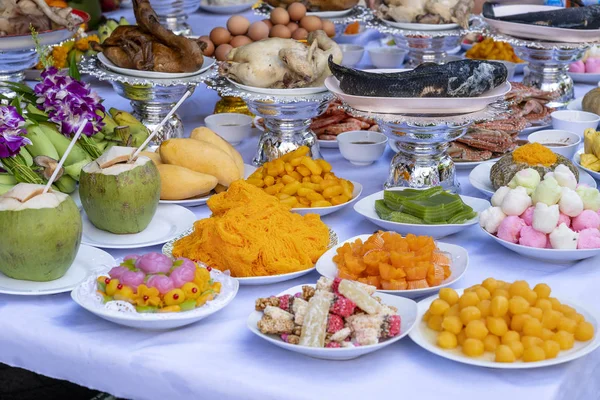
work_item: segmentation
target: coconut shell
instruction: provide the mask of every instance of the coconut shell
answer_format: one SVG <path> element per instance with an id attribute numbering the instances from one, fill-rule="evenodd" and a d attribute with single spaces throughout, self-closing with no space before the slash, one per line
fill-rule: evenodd
<path id="1" fill-rule="evenodd" d="M 567 166 L 574 174 L 579 182 L 579 170 L 573 163 L 562 155 L 556 154 L 558 161 L 549 167 L 541 165 L 531 165 L 521 162 L 514 162 L 512 153 L 504 156 L 493 165 L 490 172 L 490 180 L 495 191 L 502 186 L 507 186 L 516 173 L 527 168 L 534 168 L 540 175 L 543 178 L 545 174 L 554 170 L 558 165 L 563 164 Z"/>
<path id="2" fill-rule="evenodd" d="M 600 114 L 600 88 L 595 88 L 587 93 L 584 97 L 582 101 L 582 107 L 583 111 L 590 112 L 597 114 Z"/>

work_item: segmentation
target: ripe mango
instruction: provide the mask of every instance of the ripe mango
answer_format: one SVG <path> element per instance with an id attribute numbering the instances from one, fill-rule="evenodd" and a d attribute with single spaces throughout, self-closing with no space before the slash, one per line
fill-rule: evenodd
<path id="1" fill-rule="evenodd" d="M 234 161 L 229 154 L 214 145 L 207 142 L 192 139 L 182 138 L 170 139 L 162 143 L 160 147 L 160 155 L 163 162 L 168 164 L 177 165 L 191 170 L 197 172 L 214 176 L 218 179 L 218 183 L 228 187 L 232 182 L 240 179 L 240 174 L 239 169 Z"/>
<path id="2" fill-rule="evenodd" d="M 142 151 L 140 154 L 140 155 L 145 156 L 151 159 L 153 163 L 157 166 L 163 163 L 159 154 L 155 152 L 147 151 Z"/>
<path id="3" fill-rule="evenodd" d="M 161 191 L 160 198 L 163 200 L 181 200 L 199 196 L 211 191 L 217 184 L 218 180 L 215 176 L 197 172 L 177 165 L 161 164 L 157 166 L 161 179 Z"/>
<path id="4" fill-rule="evenodd" d="M 244 179 L 244 162 L 239 152 L 230 144 L 216 133 L 208 128 L 204 127 L 199 127 L 194 129 L 191 133 L 190 137 L 195 140 L 198 140 L 210 143 L 224 151 L 230 155 L 236 164 L 240 172 L 240 179 Z"/>

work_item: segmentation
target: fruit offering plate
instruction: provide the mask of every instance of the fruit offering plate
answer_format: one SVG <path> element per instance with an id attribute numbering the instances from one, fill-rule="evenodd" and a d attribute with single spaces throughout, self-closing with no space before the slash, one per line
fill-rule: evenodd
<path id="1" fill-rule="evenodd" d="M 436 293 L 442 288 L 456 283 L 467 271 L 469 263 L 469 259 L 467 250 L 459 246 L 445 243 L 437 242 L 437 246 L 441 251 L 449 253 L 452 257 L 451 274 L 441 285 L 427 288 L 406 290 L 388 290 L 378 289 L 377 292 L 400 296 L 412 299 L 419 298 Z M 323 276 L 334 280 L 338 275 L 338 269 L 336 264 L 332 259 L 337 253 L 337 249 L 348 243 L 352 243 L 358 239 L 362 239 L 363 243 L 372 235 L 366 234 L 354 237 L 330 249 L 319 258 L 316 265 L 317 271 Z"/>
<path id="2" fill-rule="evenodd" d="M 490 171 L 495 162 L 486 162 L 473 169 L 469 175 L 469 180 L 472 186 L 474 187 L 489 198 L 491 198 L 495 191 L 490 180 Z M 593 188 L 597 188 L 597 184 L 593 177 L 585 171 L 580 168 L 579 171 L 579 183 L 587 185 Z"/>
<path id="3" fill-rule="evenodd" d="M 434 98 L 430 97 L 414 98 L 375 97 L 350 95 L 343 92 L 339 85 L 339 81 L 333 76 L 328 76 L 325 81 L 325 85 L 334 95 L 353 108 L 362 111 L 378 113 L 401 114 L 462 114 L 476 112 L 486 109 L 487 106 L 499 100 L 504 99 L 505 94 L 510 91 L 511 87 L 510 82 L 505 82 L 501 85 L 477 97 L 451 98 Z M 402 69 L 400 70 L 365 70 L 371 72 L 401 72 L 406 70 Z"/>
<path id="4" fill-rule="evenodd" d="M 257 323 L 262 317 L 263 313 L 259 311 L 253 311 L 249 316 L 247 320 L 247 327 L 257 336 L 281 348 L 315 358 L 329 360 L 349 360 L 377 351 L 398 341 L 407 335 L 413 328 L 417 321 L 417 304 L 412 300 L 406 298 L 380 293 L 375 294 L 381 299 L 383 304 L 390 306 L 396 307 L 401 319 L 401 330 L 400 334 L 377 344 L 362 346 L 343 348 L 326 348 L 302 346 L 286 343 L 279 336 L 263 334 L 258 328 Z M 315 287 L 315 285 L 299 285 L 286 290 L 276 296 L 289 295 L 293 295 L 302 291 L 302 286 L 308 286 Z"/>
<path id="5" fill-rule="evenodd" d="M 71 292 L 72 299 L 82 307 L 99 317 L 114 323 L 138 329 L 160 330 L 177 328 L 197 322 L 217 312 L 229 304 L 237 294 L 239 287 L 239 283 L 228 275 L 212 269 L 210 273 L 213 280 L 221 283 L 221 291 L 218 296 L 201 307 L 189 311 L 156 313 L 138 313 L 133 305 L 125 301 L 111 301 L 104 303 L 101 295 L 97 293 L 97 278 L 103 274 L 95 274 L 84 281 Z"/>
<path id="6" fill-rule="evenodd" d="M 437 346 L 436 341 L 437 332 L 428 328 L 427 323 L 423 321 L 423 317 L 433 301 L 438 298 L 438 295 L 434 295 L 422 300 L 418 304 L 418 313 L 416 327 L 409 333 L 409 337 L 418 345 L 428 351 L 439 356 L 458 362 L 470 365 L 489 368 L 508 369 L 527 369 L 543 367 L 565 363 L 582 357 L 592 352 L 600 346 L 600 335 L 596 334 L 593 340 L 586 342 L 575 341 L 574 347 L 569 350 L 562 350 L 556 358 L 535 362 L 524 362 L 520 360 L 512 363 L 503 363 L 494 361 L 494 353 L 488 352 L 479 357 L 471 358 L 463 354 L 459 347 L 448 351 Z M 586 320 L 593 324 L 595 332 L 598 332 L 598 314 L 593 314 L 583 308 L 570 302 L 564 302 L 562 303 L 576 308 L 578 312 L 582 314 Z M 456 290 L 459 296 L 463 294 L 464 289 Z"/>
<path id="7" fill-rule="evenodd" d="M 583 167 L 580 162 L 580 158 L 584 151 L 583 149 L 582 149 L 577 152 L 573 158 L 574 163 L 581 169 L 582 169 L 588 173 L 594 178 L 598 180 L 600 180 L 600 172 L 597 172 L 587 168 Z"/>
<path id="8" fill-rule="evenodd" d="M 595 85 L 599 83 L 597 82 L 600 82 L 600 73 L 580 73 L 568 72 L 568 75 L 572 78 L 575 83 L 591 84 Z"/>
<path id="9" fill-rule="evenodd" d="M 333 206 L 325 207 L 301 208 L 293 208 L 289 210 L 296 213 L 301 215 L 312 214 L 317 214 L 323 216 L 333 213 L 353 203 L 359 198 L 362 193 L 363 188 L 361 184 L 354 181 L 349 181 L 353 184 L 354 190 L 353 188 L 352 199 L 345 203 Z"/>
<path id="10" fill-rule="evenodd" d="M 193 212 L 185 208 L 178 205 L 166 204 L 159 204 L 156 212 L 148 227 L 142 232 L 135 234 L 115 234 L 96 228 L 90 221 L 85 213 L 82 214 L 83 228 L 82 244 L 103 248 L 122 249 L 138 248 L 152 246 L 162 244 L 179 236 L 183 232 L 189 230 L 193 223 L 197 218 Z"/>
<path id="11" fill-rule="evenodd" d="M 154 79 L 173 79 L 190 77 L 202 73 L 206 71 L 215 64 L 216 59 L 204 56 L 204 61 L 202 67 L 198 70 L 193 72 L 177 73 L 169 73 L 149 71 L 145 71 L 126 68 L 119 67 L 114 64 L 102 53 L 98 53 L 97 58 L 105 67 L 114 72 L 135 77 Z"/>
<path id="12" fill-rule="evenodd" d="M 39 282 L 20 280 L 10 278 L 0 273 L 0 293 L 4 294 L 34 296 L 41 295 L 46 295 L 69 292 L 91 275 L 95 276 L 97 271 L 101 269 L 111 268 L 115 261 L 111 255 L 101 250 L 89 246 L 81 245 L 73 263 L 64 276 L 56 280 L 45 282 Z"/>
<path id="13" fill-rule="evenodd" d="M 301 88 L 283 89 L 263 88 L 245 85 L 237 82 L 229 78 L 226 78 L 229 83 L 238 88 L 246 91 L 263 94 L 279 96 L 280 95 L 287 96 L 291 96 L 308 95 L 321 93 L 327 91 L 326 86 L 310 87 Z"/>
<path id="14" fill-rule="evenodd" d="M 238 281 L 240 285 L 251 286 L 273 284 L 293 279 L 307 274 L 315 270 L 315 266 L 312 267 L 305 270 L 284 274 L 264 276 L 233 278 Z M 194 232 L 192 228 L 165 244 L 162 249 L 163 254 L 173 259 L 174 258 L 172 254 L 174 243 L 178 240 Z M 329 242 L 328 249 L 330 249 L 338 244 L 338 236 L 333 230 L 329 229 Z"/>
<path id="15" fill-rule="evenodd" d="M 478 221 L 478 216 L 462 224 L 413 224 L 388 221 L 380 218 L 376 212 L 374 204 L 376 200 L 381 200 L 384 196 L 384 190 L 365 197 L 355 204 L 354 210 L 376 225 L 388 231 L 394 231 L 405 235 L 411 233 L 417 235 L 423 235 L 432 236 L 435 240 L 461 231 L 471 226 L 475 225 Z M 491 204 L 487 201 L 482 199 L 461 195 L 460 197 L 465 204 L 473 208 L 475 212 L 479 213 L 487 209 Z"/>
<path id="16" fill-rule="evenodd" d="M 568 43 L 597 42 L 600 38 L 598 31 L 593 29 L 588 30 L 582 29 L 569 29 L 530 24 L 525 24 L 496 20 L 495 19 L 483 18 L 486 23 L 492 28 L 500 33 L 521 38 L 532 39 L 553 42 L 558 38 L 563 42 Z M 495 15 L 498 17 L 536 12 L 556 10 L 562 9 L 562 7 L 547 6 L 541 5 L 508 5 L 504 6 L 494 7 Z"/>
<path id="17" fill-rule="evenodd" d="M 180 200 L 160 200 L 159 203 L 162 204 L 174 204 L 183 206 L 188 207 L 193 207 L 197 206 L 204 205 L 212 195 L 195 198 Z M 257 169 L 253 165 L 244 164 L 244 179 L 246 179 Z"/>
<path id="18" fill-rule="evenodd" d="M 251 8 L 255 4 L 254 0 L 239 1 L 233 2 L 237 4 L 223 5 L 215 5 L 209 4 L 208 0 L 201 0 L 199 9 L 205 11 L 212 13 L 229 15 L 236 14 L 243 12 Z"/>
<path id="19" fill-rule="evenodd" d="M 526 246 L 511 242 L 501 239 L 481 228 L 482 231 L 493 239 L 502 246 L 523 256 L 544 261 L 551 264 L 575 262 L 600 255 L 600 249 L 575 249 L 571 250 L 567 249 L 559 249 L 539 248 Z"/>

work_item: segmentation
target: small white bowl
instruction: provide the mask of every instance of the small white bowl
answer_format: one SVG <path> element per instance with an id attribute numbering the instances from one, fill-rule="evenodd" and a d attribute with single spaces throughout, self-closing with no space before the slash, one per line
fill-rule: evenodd
<path id="1" fill-rule="evenodd" d="M 367 166 L 371 164 L 381 157 L 385 150 L 388 140 L 387 136 L 381 133 L 372 131 L 348 131 L 337 136 L 340 151 L 343 157 L 353 164 L 359 166 Z"/>
<path id="2" fill-rule="evenodd" d="M 396 47 L 379 47 L 368 49 L 368 50 L 371 61 L 371 64 L 378 68 L 383 69 L 398 68 L 402 66 L 407 53 L 407 51 Z"/>
<path id="3" fill-rule="evenodd" d="M 539 143 L 549 148 L 554 152 L 563 156 L 570 160 L 572 159 L 581 141 L 581 137 L 575 133 L 562 130 L 543 130 L 532 133 L 528 137 L 528 141 L 531 143 Z"/>
<path id="4" fill-rule="evenodd" d="M 364 47 L 362 46 L 351 44 L 340 44 L 339 46 L 343 53 L 342 65 L 352 67 L 360 62 L 364 54 Z"/>
<path id="5" fill-rule="evenodd" d="M 591 128 L 596 129 L 600 121 L 600 116 L 591 112 L 568 110 L 563 110 L 559 111 L 556 111 L 551 114 L 553 129 L 562 130 L 575 133 L 582 137 L 586 129 Z"/>
<path id="6" fill-rule="evenodd" d="M 204 121 L 207 127 L 216 133 L 232 145 L 237 145 L 250 136 L 253 120 L 251 116 L 235 113 L 221 113 L 208 116 Z"/>

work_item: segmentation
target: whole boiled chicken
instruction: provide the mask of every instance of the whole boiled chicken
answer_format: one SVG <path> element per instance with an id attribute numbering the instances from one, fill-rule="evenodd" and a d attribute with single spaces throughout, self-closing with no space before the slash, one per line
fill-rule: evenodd
<path id="1" fill-rule="evenodd" d="M 308 45 L 292 39 L 270 38 L 232 49 L 228 55 L 228 60 L 220 64 L 220 73 L 242 84 L 262 88 L 293 88 L 321 86 L 326 78 L 330 73 L 327 60 L 330 54 L 337 64 L 342 61 L 342 52 L 339 46 L 322 31 L 312 31 L 308 38 Z"/>
<path id="2" fill-rule="evenodd" d="M 455 22 L 464 28 L 468 28 L 468 24 L 472 9 L 474 5 L 474 0 L 383 0 L 381 3 L 377 0 L 372 4 L 377 7 L 377 13 L 381 18 L 398 22 L 418 23 L 429 24 L 437 24 Z"/>

